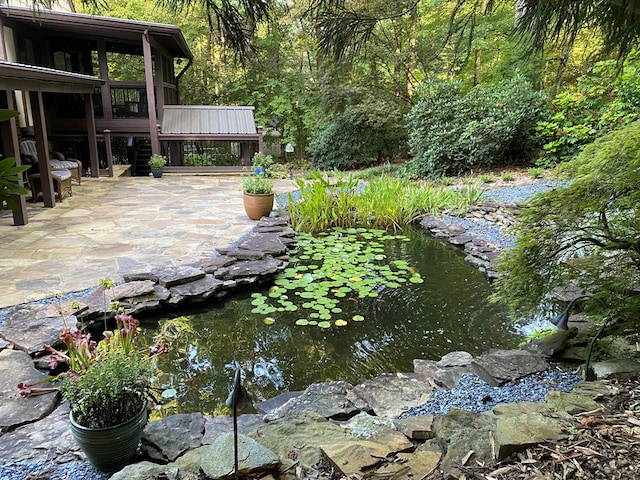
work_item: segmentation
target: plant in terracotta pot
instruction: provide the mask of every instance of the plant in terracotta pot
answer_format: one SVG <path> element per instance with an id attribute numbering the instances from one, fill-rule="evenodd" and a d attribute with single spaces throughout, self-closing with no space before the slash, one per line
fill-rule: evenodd
<path id="1" fill-rule="evenodd" d="M 103 340 L 98 343 L 92 339 L 91 334 L 66 328 L 60 336 L 65 346 L 65 352 L 46 345 L 45 349 L 51 353 L 50 365 L 53 369 L 60 363 L 67 364 L 68 370 L 47 380 L 59 381 L 57 388 L 70 403 L 70 417 L 72 434 L 89 461 L 98 469 L 104 471 L 115 471 L 125 466 L 136 452 L 147 418 L 147 406 L 154 367 L 152 357 L 167 350 L 165 346 L 156 345 L 146 350 L 139 347 L 136 337 L 140 331 L 138 319 L 122 313 L 115 316 L 117 327 L 114 331 L 105 331 Z M 21 394 L 25 395 L 45 391 L 31 385 L 19 384 Z"/>
<path id="2" fill-rule="evenodd" d="M 167 162 L 167 160 L 165 156 L 154 154 L 151 158 L 148 163 L 151 168 L 152 175 L 156 178 L 161 178 L 163 169 Z"/>
<path id="3" fill-rule="evenodd" d="M 263 175 L 249 175 L 244 177 L 242 185 L 244 206 L 247 216 L 253 220 L 258 220 L 264 216 L 268 216 L 273 208 L 274 199 L 273 184 L 273 180 Z"/>

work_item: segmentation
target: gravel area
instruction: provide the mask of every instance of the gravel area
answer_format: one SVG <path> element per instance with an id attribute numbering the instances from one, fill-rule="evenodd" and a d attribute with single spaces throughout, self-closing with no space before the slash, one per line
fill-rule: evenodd
<path id="1" fill-rule="evenodd" d="M 531 184 L 495 189 L 489 189 L 485 191 L 485 198 L 488 200 L 495 201 L 502 204 L 513 204 L 520 203 L 529 199 L 535 195 L 552 189 L 559 185 L 557 182 L 549 180 L 540 180 Z"/>
<path id="2" fill-rule="evenodd" d="M 441 219 L 448 224 L 458 225 L 464 228 L 470 233 L 483 239 L 501 249 L 505 250 L 513 247 L 515 243 L 515 238 L 503 230 L 499 225 L 478 219 L 468 219 L 452 216 L 445 216 Z M 506 205 L 512 205 L 521 203 L 528 200 L 537 194 L 556 188 L 557 182 L 547 180 L 543 180 L 527 185 L 517 185 L 517 186 L 486 190 L 484 193 L 484 200 L 491 201 Z"/>
<path id="3" fill-rule="evenodd" d="M 453 408 L 474 412 L 486 411 L 501 403 L 512 403 L 525 401 L 536 402 L 544 402 L 547 393 L 552 390 L 566 392 L 572 391 L 576 384 L 583 380 L 581 376 L 571 372 L 556 370 L 549 370 L 527 376 L 516 381 L 496 387 L 490 386 L 475 375 L 467 374 L 460 379 L 456 388 L 444 390 L 436 390 L 429 401 L 423 405 L 411 408 L 400 416 L 407 417 L 428 415 L 443 416 Z"/>
<path id="4" fill-rule="evenodd" d="M 106 480 L 112 475 L 96 470 L 89 462 L 82 462 L 76 461 L 59 465 L 51 462 L 45 464 L 30 462 L 13 462 L 0 464 L 0 480 L 26 480 L 47 479 L 56 480 L 60 479 L 87 480 Z"/>

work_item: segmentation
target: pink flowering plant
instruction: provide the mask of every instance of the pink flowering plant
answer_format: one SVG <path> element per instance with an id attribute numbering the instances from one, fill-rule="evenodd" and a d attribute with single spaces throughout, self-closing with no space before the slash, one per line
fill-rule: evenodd
<path id="1" fill-rule="evenodd" d="M 167 346 L 158 344 L 146 350 L 138 347 L 137 337 L 140 331 L 139 321 L 130 315 L 120 313 L 115 316 L 117 328 L 113 331 L 105 331 L 103 340 L 99 342 L 92 340 L 91 334 L 67 328 L 59 335 L 65 346 L 64 352 L 45 344 L 45 349 L 51 353 L 49 365 L 52 369 L 57 368 L 62 363 L 69 367 L 67 371 L 45 380 L 59 380 L 59 385 L 55 389 L 60 390 L 65 398 L 70 401 L 73 418 L 78 424 L 90 427 L 108 427 L 117 425 L 130 419 L 140 412 L 150 393 L 150 384 L 153 373 L 152 357 L 168 350 Z M 18 385 L 21 394 L 25 396 L 51 390 L 24 383 Z"/>

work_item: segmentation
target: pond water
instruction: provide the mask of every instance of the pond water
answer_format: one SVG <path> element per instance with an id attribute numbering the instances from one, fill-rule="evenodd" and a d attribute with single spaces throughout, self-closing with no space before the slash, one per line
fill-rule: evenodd
<path id="1" fill-rule="evenodd" d="M 314 382 L 342 380 L 355 384 L 386 372 L 407 372 L 413 370 L 412 359 L 438 359 L 449 351 L 464 350 L 477 355 L 491 348 L 514 348 L 521 339 L 505 306 L 488 303 L 492 288 L 483 275 L 465 261 L 463 252 L 421 230 L 409 229 L 402 232 L 409 240 L 384 240 L 384 258 L 407 263 L 408 275 L 424 282 L 401 281 L 397 289 L 378 284 L 373 293 L 362 297 L 347 294 L 339 300 L 338 316 L 347 320 L 345 326 L 336 326 L 332 319 L 329 329 L 314 325 L 296 325 L 301 318 L 309 318 L 300 310 L 288 311 L 282 308 L 266 318 L 264 313 L 256 313 L 256 291 L 239 294 L 207 307 L 206 311 L 181 312 L 177 315 L 166 314 L 152 323 L 146 321 L 143 325 L 149 338 L 159 333 L 170 343 L 171 353 L 158 358 L 158 387 L 176 395 L 167 399 L 158 415 L 199 411 L 211 414 L 226 411 L 224 406 L 237 364 L 246 372 L 245 386 L 258 402 L 287 391 L 302 390 Z M 268 298 L 273 289 L 266 288 L 260 292 Z"/>

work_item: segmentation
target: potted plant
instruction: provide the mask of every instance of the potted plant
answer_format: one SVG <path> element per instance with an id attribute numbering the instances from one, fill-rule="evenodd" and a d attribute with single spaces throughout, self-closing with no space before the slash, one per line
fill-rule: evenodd
<path id="1" fill-rule="evenodd" d="M 147 406 L 150 390 L 150 380 L 153 374 L 152 356 L 167 351 L 166 347 L 155 346 L 144 353 L 135 339 L 140 331 L 138 320 L 123 313 L 116 315 L 116 331 L 105 331 L 103 340 L 98 343 L 92 340 L 91 334 L 66 328 L 60 336 L 66 348 L 66 353 L 46 345 L 45 349 L 51 353 L 50 365 L 53 369 L 60 363 L 66 364 L 68 369 L 50 380 L 59 382 L 57 388 L 70 403 L 71 410 L 70 414 L 71 430 L 76 442 L 91 463 L 98 469 L 105 472 L 121 470 L 135 454 L 147 421 Z M 24 396 L 52 389 L 36 388 L 28 384 L 19 384 L 20 393 Z"/>
<path id="2" fill-rule="evenodd" d="M 154 154 L 150 159 L 148 163 L 151 168 L 152 175 L 156 178 L 160 178 L 162 175 L 163 167 L 167 164 L 167 160 L 165 156 Z"/>
<path id="3" fill-rule="evenodd" d="M 254 173 L 257 175 L 266 175 L 268 167 L 272 166 L 274 164 L 274 160 L 272 156 L 260 152 L 256 152 L 253 157 L 251 163 L 252 167 L 254 167 Z"/>
<path id="4" fill-rule="evenodd" d="M 264 216 L 268 216 L 272 210 L 274 201 L 273 184 L 273 180 L 262 174 L 260 175 L 249 175 L 244 177 L 242 185 L 244 206 L 247 216 L 253 220 L 258 220 Z"/>

